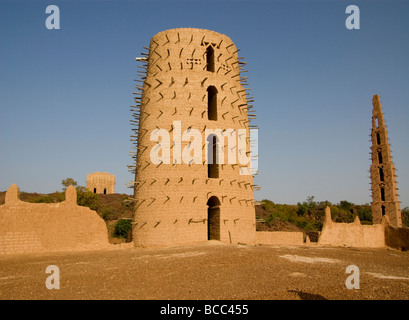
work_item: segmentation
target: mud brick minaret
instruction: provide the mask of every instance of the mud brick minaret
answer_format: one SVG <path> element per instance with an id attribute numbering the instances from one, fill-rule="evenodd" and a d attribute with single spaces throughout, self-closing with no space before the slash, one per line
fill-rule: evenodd
<path id="1" fill-rule="evenodd" d="M 252 173 L 244 174 L 252 166 L 227 162 L 229 151 L 250 157 L 250 131 L 254 127 L 249 123 L 254 116 L 247 86 L 247 77 L 243 76 L 245 62 L 238 55 L 238 50 L 230 38 L 222 34 L 208 30 L 189 28 L 181 28 L 160 32 L 153 37 L 143 57 L 136 58 L 140 62 L 135 94 L 136 105 L 130 107 L 133 114 L 132 124 L 136 126 L 133 136 L 135 165 L 130 167 L 135 172 L 134 191 L 135 206 L 132 235 L 135 246 L 144 247 L 178 245 L 214 240 L 219 240 L 226 243 L 245 243 L 250 244 L 255 242 L 255 209 L 253 189 L 257 188 L 253 183 Z M 227 131 L 232 129 L 236 134 L 228 135 L 236 139 L 245 138 L 245 149 L 229 148 L 227 135 L 224 143 L 214 136 L 209 140 L 205 134 L 208 129 Z M 181 152 L 188 157 L 185 152 L 197 137 L 201 142 L 198 149 L 203 151 L 202 156 L 186 162 L 180 156 Z M 214 158 L 216 144 L 224 150 L 224 163 L 209 163 L 204 151 L 212 149 Z M 158 148 L 162 148 L 160 160 L 151 158 Z M 180 142 L 174 140 L 178 136 L 186 137 Z M 238 129 L 244 130 L 237 137 Z M 170 139 L 170 148 L 166 147 Z"/>
<path id="2" fill-rule="evenodd" d="M 378 95 L 374 95 L 372 102 L 373 102 L 372 128 L 371 135 L 372 144 L 371 151 L 372 164 L 370 170 L 372 190 L 372 206 L 373 224 L 381 223 L 383 215 L 388 216 L 390 222 L 393 226 L 402 227 L 400 204 L 398 198 L 396 177 L 394 164 L 392 162 L 389 142 L 380 101 Z"/>

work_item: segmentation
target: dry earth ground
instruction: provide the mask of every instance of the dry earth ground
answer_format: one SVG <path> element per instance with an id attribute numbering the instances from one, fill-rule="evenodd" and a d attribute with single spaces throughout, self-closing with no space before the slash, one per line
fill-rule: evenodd
<path id="1" fill-rule="evenodd" d="M 156 249 L 133 248 L 131 244 L 116 246 L 109 250 L 21 255 L 0 255 L 0 299 L 5 300 L 23 299 L 74 300 L 82 299 L 91 300 L 109 299 L 124 300 L 130 299 L 145 300 L 167 299 L 176 300 L 198 299 L 205 300 L 245 299 L 252 300 L 266 300 L 367 299 L 394 299 L 405 300 L 409 299 L 409 252 L 402 252 L 389 249 L 362 249 L 348 248 L 268 246 L 229 245 L 211 241 L 204 244 L 188 246 Z M 346 289 L 345 282 L 348 276 L 345 268 L 350 265 L 359 266 L 360 276 L 360 290 Z M 48 276 L 45 269 L 50 265 L 57 265 L 60 271 L 60 289 L 47 290 L 45 283 Z"/>

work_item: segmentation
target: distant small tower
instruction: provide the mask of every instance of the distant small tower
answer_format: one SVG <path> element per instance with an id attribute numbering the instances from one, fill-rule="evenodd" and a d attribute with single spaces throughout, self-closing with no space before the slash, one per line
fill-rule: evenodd
<path id="1" fill-rule="evenodd" d="M 87 189 L 94 193 L 103 194 L 111 194 L 115 193 L 115 176 L 107 172 L 93 172 L 95 173 L 88 174 L 87 177 L 86 185 Z"/>
<path id="2" fill-rule="evenodd" d="M 372 143 L 371 152 L 372 164 L 370 170 L 372 190 L 372 206 L 373 224 L 381 223 L 383 215 L 388 216 L 391 224 L 397 227 L 402 227 L 400 204 L 398 200 L 397 186 L 395 168 L 391 159 L 391 153 L 381 105 L 378 95 L 374 95 L 372 102 L 373 102 L 372 128 L 371 135 Z"/>

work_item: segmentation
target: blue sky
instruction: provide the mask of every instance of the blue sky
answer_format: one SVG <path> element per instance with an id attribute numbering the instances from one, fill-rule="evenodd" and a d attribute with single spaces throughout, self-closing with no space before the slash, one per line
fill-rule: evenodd
<path id="1" fill-rule="evenodd" d="M 134 81 L 137 77 L 136 57 L 147 47 L 152 36 L 163 30 L 180 27 L 204 28 L 226 34 L 233 40 L 247 63 L 249 81 L 258 117 L 255 122 L 259 128 L 259 174 L 254 180 L 262 189 L 254 194 L 257 200 L 266 198 L 278 203 L 296 204 L 311 196 L 336 203 L 344 199 L 358 204 L 371 202 L 369 174 L 372 96 L 379 93 L 388 128 L 394 162 L 398 172 L 398 184 L 402 208 L 409 205 L 409 102 L 405 95 L 409 88 L 409 1 L 247 1 L 243 0 L 215 1 L 95 1 L 86 0 L 76 1 L 52 0 L 0 1 L 0 191 L 6 190 L 15 182 L 21 191 L 45 193 L 61 190 L 61 180 L 70 176 L 85 186 L 86 174 L 97 171 L 106 171 L 116 175 L 116 192 L 131 193 L 125 184 L 133 179 L 126 166 L 131 164 L 129 136 L 131 132 L 129 107 L 133 102 Z M 360 8 L 360 30 L 349 30 L 345 27 L 346 7 L 352 3 Z M 48 30 L 45 25 L 47 15 L 44 11 L 48 5 L 58 5 L 61 19 L 60 30 Z"/>

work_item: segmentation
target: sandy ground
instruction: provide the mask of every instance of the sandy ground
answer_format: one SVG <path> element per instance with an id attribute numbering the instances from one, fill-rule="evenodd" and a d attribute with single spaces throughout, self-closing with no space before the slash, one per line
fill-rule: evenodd
<path id="1" fill-rule="evenodd" d="M 162 299 L 179 300 L 197 299 L 208 300 L 244 299 L 249 300 L 274 300 L 359 299 L 394 299 L 405 300 L 409 299 L 409 252 L 402 252 L 389 249 L 367 249 L 315 247 L 263 246 L 229 245 L 212 241 L 207 243 L 189 246 L 155 249 L 134 248 L 130 246 L 117 246 L 113 249 L 94 251 L 0 256 L 0 299 L 5 300 L 23 299 L 44 299 L 48 300 L 63 299 L 75 300 L 79 299 L 152 300 Z M 60 274 L 60 288 L 51 290 L 46 288 L 46 279 L 51 275 L 45 272 L 48 265 L 58 266 Z M 350 265 L 356 265 L 359 269 L 359 289 L 346 289 L 346 281 L 347 277 L 346 268 Z"/>

